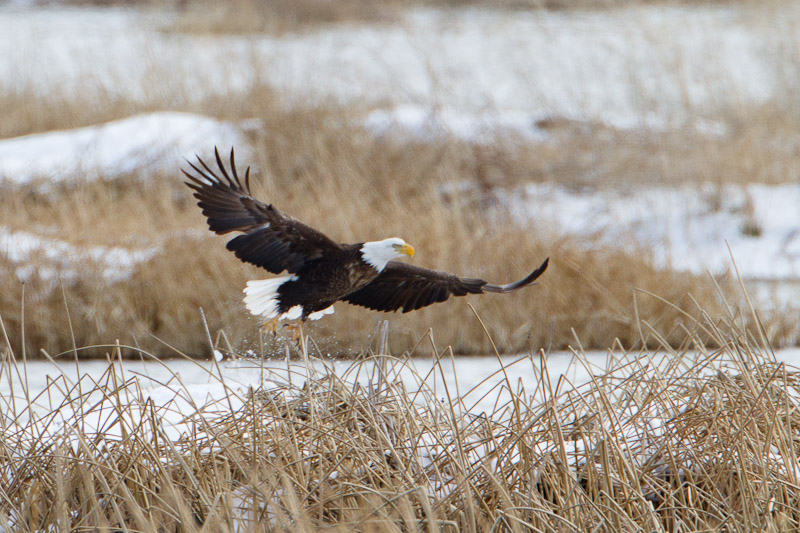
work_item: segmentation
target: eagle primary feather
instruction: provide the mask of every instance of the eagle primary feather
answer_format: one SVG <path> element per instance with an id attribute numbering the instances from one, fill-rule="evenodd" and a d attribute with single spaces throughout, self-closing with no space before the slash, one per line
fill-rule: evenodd
<path id="1" fill-rule="evenodd" d="M 215 157 L 218 169 L 214 171 L 198 156 L 199 166 L 188 161 L 193 173 L 182 170 L 189 180 L 185 183 L 192 189 L 211 231 L 222 234 L 238 231 L 243 233 L 228 241 L 227 246 L 240 259 L 276 274 L 286 271 L 290 276 L 247 282 L 245 304 L 251 312 L 266 318 L 314 319 L 331 312 L 333 303 L 340 300 L 379 311 L 412 311 L 455 296 L 488 292 L 505 293 L 512 292 L 531 284 L 543 274 L 548 265 L 548 259 L 522 280 L 504 285 L 495 285 L 478 278 L 461 278 L 450 273 L 418 267 L 394 260 L 405 255 L 413 255 L 413 248 L 398 238 L 365 243 L 347 244 L 336 243 L 325 235 L 253 197 L 250 188 L 250 167 L 246 169 L 243 184 L 237 173 L 233 148 L 230 154 L 230 174 L 215 147 Z"/>

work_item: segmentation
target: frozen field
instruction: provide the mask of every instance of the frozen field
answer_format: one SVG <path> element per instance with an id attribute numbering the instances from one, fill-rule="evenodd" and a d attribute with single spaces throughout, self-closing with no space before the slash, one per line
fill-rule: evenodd
<path id="1" fill-rule="evenodd" d="M 290 381 L 301 388 L 309 372 L 302 362 L 293 361 L 288 365 L 284 360 L 269 360 L 262 363 L 255 360 L 243 360 L 218 363 L 185 361 L 172 359 L 161 363 L 127 361 L 115 367 L 119 377 L 137 379 L 145 395 L 151 395 L 157 403 L 171 401 L 178 391 L 187 390 L 196 404 L 200 406 L 222 401 L 225 391 L 221 383 L 243 395 L 249 387 L 258 387 L 263 383 L 265 389 L 270 389 L 270 383 L 277 384 Z M 446 360 L 434 369 L 434 360 L 425 358 L 415 358 L 404 361 L 393 360 L 388 365 L 392 376 L 398 376 L 409 385 L 409 390 L 415 390 L 422 381 L 439 395 L 444 396 L 446 388 L 452 396 L 464 396 L 467 404 L 475 404 L 478 412 L 485 410 L 491 411 L 507 375 L 512 386 L 522 383 L 532 394 L 537 388 L 536 384 L 541 381 L 544 362 L 534 365 L 529 358 L 504 356 L 499 360 L 495 357 L 459 357 L 453 362 Z M 109 367 L 106 361 L 82 361 L 77 365 L 69 363 L 28 362 L 27 367 L 27 382 L 31 397 L 35 397 L 45 389 L 50 381 L 63 376 L 66 382 L 75 384 L 79 375 L 85 384 L 100 380 Z M 589 380 L 590 372 L 599 373 L 606 367 L 607 354 L 591 352 L 585 359 L 579 359 L 566 352 L 558 352 L 547 358 L 546 369 L 555 387 L 562 376 L 577 386 Z M 376 370 L 373 364 L 356 365 L 351 361 L 313 361 L 312 372 L 333 372 L 348 384 L 376 382 Z M 7 373 L 0 381 L 0 396 L 9 398 L 13 389 L 18 398 L 23 399 L 21 384 L 26 378 L 18 375 L 9 381 Z M 798 354 L 787 352 L 789 358 Z"/>
<path id="2" fill-rule="evenodd" d="M 495 124 L 525 131 L 531 129 L 535 120 L 552 116 L 604 122 L 621 127 L 696 127 L 720 134 L 719 126 L 694 122 L 694 117 L 732 105 L 759 104 L 781 96 L 791 75 L 785 61 L 798 52 L 791 28 L 797 26 L 800 14 L 797 4 L 785 3 L 759 9 L 745 6 L 632 8 L 597 12 L 491 11 L 476 9 L 411 11 L 392 24 L 324 28 L 280 37 L 195 35 L 171 31 L 174 20 L 160 12 L 151 13 L 120 9 L 95 10 L 48 8 L 0 10 L 0 84 L 6 91 L 33 93 L 45 97 L 52 93 L 139 99 L 201 98 L 210 94 L 235 95 L 261 83 L 274 87 L 290 104 L 299 105 L 323 101 L 360 102 L 396 116 L 398 124 L 414 129 L 442 117 L 444 126 L 465 135 L 481 124 Z M 388 115 L 379 115 L 373 122 L 384 123 Z"/>

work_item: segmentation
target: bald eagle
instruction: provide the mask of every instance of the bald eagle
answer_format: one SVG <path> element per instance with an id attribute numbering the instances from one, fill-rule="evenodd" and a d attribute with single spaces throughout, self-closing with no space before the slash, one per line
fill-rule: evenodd
<path id="1" fill-rule="evenodd" d="M 236 170 L 233 148 L 230 154 L 230 172 L 226 169 L 215 147 L 217 174 L 198 156 L 198 165 L 187 161 L 194 174 L 182 169 L 207 220 L 210 230 L 218 234 L 242 232 L 227 242 L 227 247 L 242 261 L 256 265 L 274 274 L 289 273 L 283 276 L 246 282 L 244 302 L 249 312 L 268 321 L 316 319 L 333 312 L 333 304 L 340 300 L 375 310 L 409 312 L 455 296 L 488 292 L 509 293 L 533 283 L 547 269 L 548 259 L 522 280 L 505 285 L 495 285 L 477 278 L 461 278 L 449 273 L 414 266 L 395 260 L 402 257 L 414 255 L 414 248 L 403 240 L 395 237 L 377 241 L 348 244 L 337 243 L 325 235 L 253 197 L 250 191 L 250 166 L 246 169 L 243 184 Z"/>

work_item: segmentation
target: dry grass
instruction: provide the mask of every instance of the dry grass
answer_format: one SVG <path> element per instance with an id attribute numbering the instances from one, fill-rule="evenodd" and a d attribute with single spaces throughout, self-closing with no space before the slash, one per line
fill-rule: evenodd
<path id="1" fill-rule="evenodd" d="M 179 32 L 204 33 L 270 33 L 277 34 L 302 31 L 330 24 L 386 23 L 399 21 L 403 10 L 416 7 L 458 8 L 469 7 L 521 10 L 591 10 L 612 9 L 654 4 L 669 5 L 710 5 L 748 2 L 753 0 L 385 0 L 379 3 L 368 0 L 249 0 L 228 0 L 224 2 L 199 1 L 191 2 L 175 0 L 174 4 L 179 14 L 172 29 Z"/>
<path id="2" fill-rule="evenodd" d="M 142 376 L 138 380 L 122 366 L 111 365 L 101 378 L 74 383 L 62 375 L 33 400 L 22 387 L 28 370 L 8 348 L 3 351 L 2 380 L 15 383 L 14 395 L 4 396 L 0 433 L 0 526 L 17 531 L 67 530 L 208 531 L 491 531 L 786 531 L 800 528 L 797 485 L 800 426 L 796 405 L 800 387 L 797 371 L 775 362 L 768 347 L 739 329 L 734 316 L 692 323 L 682 344 L 696 349 L 661 347 L 660 353 L 611 351 L 608 371 L 575 390 L 564 379 L 551 382 L 545 358 L 532 355 L 515 364 L 530 365 L 541 373 L 538 383 L 511 383 L 500 372 L 486 378 L 497 385 L 487 398 L 503 398 L 483 415 L 453 389 L 432 386 L 432 377 L 412 374 L 405 359 L 377 356 L 353 363 L 347 371 L 332 372 L 321 359 L 271 373 L 261 386 L 245 390 L 218 380 L 212 367 L 198 405 L 191 390 L 175 375 L 152 388 Z M 444 373 L 449 361 L 446 349 L 431 373 Z M 712 338 L 722 349 L 707 350 L 698 337 Z M 215 390 L 213 402 L 205 403 L 205 392 Z M 108 348 L 115 360 L 120 350 Z M 586 358 L 579 351 L 575 364 Z"/>
<path id="3" fill-rule="evenodd" d="M 357 127 L 344 126 L 338 111 L 272 112 L 264 118 L 268 134 L 256 140 L 259 155 L 254 183 L 256 194 L 344 243 L 399 235 L 419 250 L 413 263 L 502 282 L 518 279 L 550 255 L 552 265 L 538 286 L 508 297 L 485 296 L 469 300 L 489 322 L 500 350 L 505 353 L 568 345 L 575 327 L 587 347 L 608 346 L 616 337 L 629 346 L 641 340 L 634 321 L 634 287 L 683 305 L 690 315 L 698 312 L 690 297 L 707 310 L 721 310 L 719 296 L 712 284 L 692 275 L 660 271 L 652 266 L 645 254 L 606 250 L 545 233 L 534 224 L 526 228 L 507 216 L 491 197 L 494 184 L 486 178 L 486 164 L 477 148 L 452 141 L 428 144 L 393 143 L 374 139 Z M 138 249 L 155 244 L 162 251 L 151 260 L 136 267 L 129 280 L 112 284 L 102 279 L 102 269 L 89 263 L 80 266 L 78 279 L 54 285 L 52 278 L 34 276 L 25 287 L 27 312 L 24 316 L 22 293 L 13 263 L 3 267 L 2 317 L 18 350 L 24 321 L 28 353 L 61 352 L 74 345 L 91 345 L 111 337 L 159 354 L 165 351 L 164 342 L 188 354 L 203 355 L 206 350 L 198 320 L 200 307 L 205 310 L 213 332 L 224 330 L 235 347 L 258 346 L 257 321 L 246 315 L 240 296 L 246 280 L 268 275 L 241 263 L 224 248 L 225 238 L 215 237 L 205 230 L 206 224 L 178 173 L 178 161 L 174 173 L 154 176 L 131 176 L 108 183 L 92 182 L 41 195 L 25 187 L 8 190 L 0 199 L 1 222 L 12 229 L 58 228 L 56 235 L 80 246 L 101 245 Z M 460 353 L 487 353 L 491 346 L 476 324 L 466 299 L 456 299 L 407 315 L 390 315 L 393 325 L 393 349 L 403 351 L 432 325 L 442 341 Z M 336 314 L 308 326 L 324 351 L 341 355 L 357 351 L 365 334 L 387 315 L 339 304 Z M 659 299 L 640 294 L 636 309 L 670 339 L 683 319 L 680 313 Z M 466 181 L 479 184 L 484 193 L 464 199 L 441 194 L 442 186 Z M 41 272 L 49 265 L 43 258 L 37 266 Z"/>
<path id="4" fill-rule="evenodd" d="M 180 15 L 172 29 L 181 32 L 204 33 L 282 33 L 299 31 L 327 24 L 375 22 L 379 23 L 397 20 L 399 10 L 409 5 L 408 0 L 389 0 L 378 3 L 368 0 L 338 0 L 334 2 L 319 0 L 230 0 L 226 2 L 203 1 L 197 2 L 178 2 Z"/>
<path id="5" fill-rule="evenodd" d="M 729 279 L 710 280 L 654 268 L 647 255 L 604 248 L 550 234 L 508 218 L 492 194 L 496 188 L 547 180 L 578 186 L 641 184 L 643 174 L 679 182 L 787 182 L 797 175 L 796 115 L 770 107 L 733 111 L 726 136 L 713 137 L 641 131 L 625 132 L 588 124 L 550 123 L 553 142 L 535 146 L 473 145 L 448 139 L 426 144 L 375 139 L 357 125 L 365 110 L 334 108 L 286 111 L 269 90 L 258 86 L 246 97 L 192 103 L 181 95 L 143 105 L 123 101 L 37 100 L 22 92 L 0 100 L 0 135 L 8 136 L 82 125 L 162 108 L 201 112 L 225 119 L 259 118 L 265 126 L 254 138 L 257 194 L 343 242 L 401 235 L 417 247 L 415 263 L 502 282 L 520 277 L 549 254 L 552 265 L 538 286 L 512 296 L 458 299 L 409 315 L 392 315 L 388 350 L 405 357 L 371 357 L 376 322 L 388 316 L 338 304 L 336 314 L 308 327 L 307 366 L 292 366 L 293 380 L 279 373 L 250 391 L 234 387 L 208 371 L 209 405 L 174 372 L 160 384 L 138 381 L 122 365 L 76 383 L 61 375 L 33 398 L 24 387 L 30 357 L 52 357 L 61 362 L 93 355 L 152 358 L 180 353 L 201 357 L 213 348 L 244 356 L 285 354 L 283 339 L 261 339 L 240 300 L 245 279 L 266 275 L 240 263 L 224 247 L 224 239 L 210 235 L 178 172 L 118 177 L 114 181 L 62 185 L 45 194 L 33 187 L 4 186 L 0 200 L 1 226 L 63 239 L 76 246 L 158 247 L 160 252 L 120 283 L 105 280 L 102 265 L 88 260 L 60 283 L 47 275 L 48 257 L 35 257 L 33 275 L 23 288 L 14 261 L 0 258 L 0 313 L 3 343 L 0 382 L 11 389 L 0 401 L 0 530 L 293 531 L 574 531 L 798 530 L 798 374 L 773 360 L 768 342 L 797 339 L 796 316 L 755 317 L 739 296 L 733 299 Z M 482 417 L 454 390 L 431 387 L 423 375 L 410 382 L 394 378 L 412 356 L 436 353 L 438 374 L 451 353 L 493 353 L 530 353 L 520 362 L 540 370 L 541 381 L 518 384 L 494 375 L 505 398 Z M 577 344 L 583 349 L 614 346 L 609 371 L 576 390 L 563 381 L 552 385 L 538 350 Z M 329 353 L 361 356 L 347 372 L 363 376 L 359 385 L 324 365 Z M 442 189 L 467 182 L 477 194 L 465 197 L 442 194 Z"/>
<path id="6" fill-rule="evenodd" d="M 446 139 L 429 143 L 375 139 L 357 125 L 359 110 L 334 108 L 286 111 L 269 90 L 258 88 L 248 98 L 205 102 L 202 107 L 230 120 L 258 117 L 265 126 L 253 139 L 258 158 L 238 163 L 255 165 L 255 194 L 341 241 L 354 242 L 400 235 L 419 250 L 413 263 L 500 282 L 518 279 L 550 255 L 552 264 L 539 285 L 514 295 L 457 299 L 407 315 L 385 315 L 341 304 L 334 315 L 308 326 L 324 353 L 353 354 L 361 348 L 363 338 L 384 318 L 392 319 L 392 349 L 402 352 L 431 326 L 442 343 L 452 345 L 456 353 L 486 353 L 492 348 L 475 321 L 467 301 L 486 317 L 501 353 L 564 347 L 573 340 L 573 327 L 588 348 L 608 346 L 615 338 L 630 347 L 642 341 L 635 318 L 637 312 L 670 341 L 681 342 L 683 314 L 664 302 L 678 302 L 694 318 L 701 308 L 717 313 L 722 309 L 720 295 L 728 293 L 730 279 L 719 279 L 722 293 L 701 277 L 654 268 L 645 252 L 624 252 L 550 234 L 534 223 L 526 227 L 505 215 L 492 190 L 543 180 L 584 186 L 603 164 L 583 167 L 582 151 L 608 161 L 619 183 L 637 183 L 646 165 L 672 156 L 681 161 L 686 152 L 661 145 L 671 155 L 632 158 L 634 145 L 641 149 L 639 133 L 612 137 L 564 132 L 551 144 L 519 147 L 512 144 L 476 145 Z M 7 187 L 0 199 L 0 224 L 16 231 L 30 231 L 62 239 L 78 246 L 100 245 L 139 249 L 155 246 L 161 251 L 150 261 L 135 266 L 130 280 L 112 283 L 104 279 L 102 265 L 80 264 L 77 277 L 60 282 L 47 275 L 48 260 L 41 258 L 26 286 L 24 306 L 16 264 L 3 258 L 0 307 L 12 344 L 21 351 L 24 325 L 27 352 L 37 357 L 41 349 L 57 354 L 76 345 L 93 345 L 111 337 L 155 353 L 165 353 L 167 345 L 198 357 L 208 352 L 198 317 L 202 307 L 214 334 L 224 330 L 234 347 L 261 350 L 257 321 L 246 314 L 240 297 L 245 281 L 267 274 L 242 264 L 224 248 L 225 239 L 210 234 L 178 172 L 178 160 L 173 173 L 122 177 L 113 181 L 65 185 L 43 194 L 33 187 Z M 779 315 L 770 319 L 771 341 L 785 343 L 797 338 L 792 317 Z M 36 115 L 35 106 L 19 105 L 7 123 L 12 130 Z M 441 193 L 445 188 L 470 183 L 476 193 L 461 197 Z M 96 105 L 92 115 L 115 117 L 126 107 Z M 51 113 L 40 113 L 64 120 L 58 127 L 70 125 L 76 115 Z M 720 170 L 719 178 L 744 179 Z M 719 146 L 733 156 L 733 148 L 721 141 Z M 689 168 L 683 179 L 698 179 Z M 794 152 L 785 164 L 797 165 Z M 698 152 L 695 167 L 703 166 Z"/>
<path id="7" fill-rule="evenodd" d="M 540 126 L 551 135 L 552 141 L 517 153 L 518 167 L 528 170 L 527 178 L 586 187 L 625 187 L 632 183 L 639 185 L 672 185 L 702 183 L 744 185 L 752 183 L 778 184 L 793 183 L 800 167 L 800 153 L 797 149 L 799 142 L 800 116 L 787 105 L 777 101 L 760 107 L 746 107 L 724 110 L 715 118 L 703 119 L 699 117 L 684 129 L 660 131 L 646 128 L 629 130 L 616 129 L 605 125 L 555 119 L 540 122 Z M 510 160 L 499 156 L 498 161 Z"/>

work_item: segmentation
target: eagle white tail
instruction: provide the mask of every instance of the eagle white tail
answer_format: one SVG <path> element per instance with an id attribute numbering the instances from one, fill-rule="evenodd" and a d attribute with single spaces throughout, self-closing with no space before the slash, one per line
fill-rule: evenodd
<path id="1" fill-rule="evenodd" d="M 244 290 L 245 295 L 244 300 L 245 305 L 249 312 L 254 315 L 261 316 L 267 319 L 277 318 L 279 311 L 279 299 L 278 290 L 280 286 L 287 282 L 294 281 L 298 279 L 295 275 L 274 278 L 248 281 Z"/>

